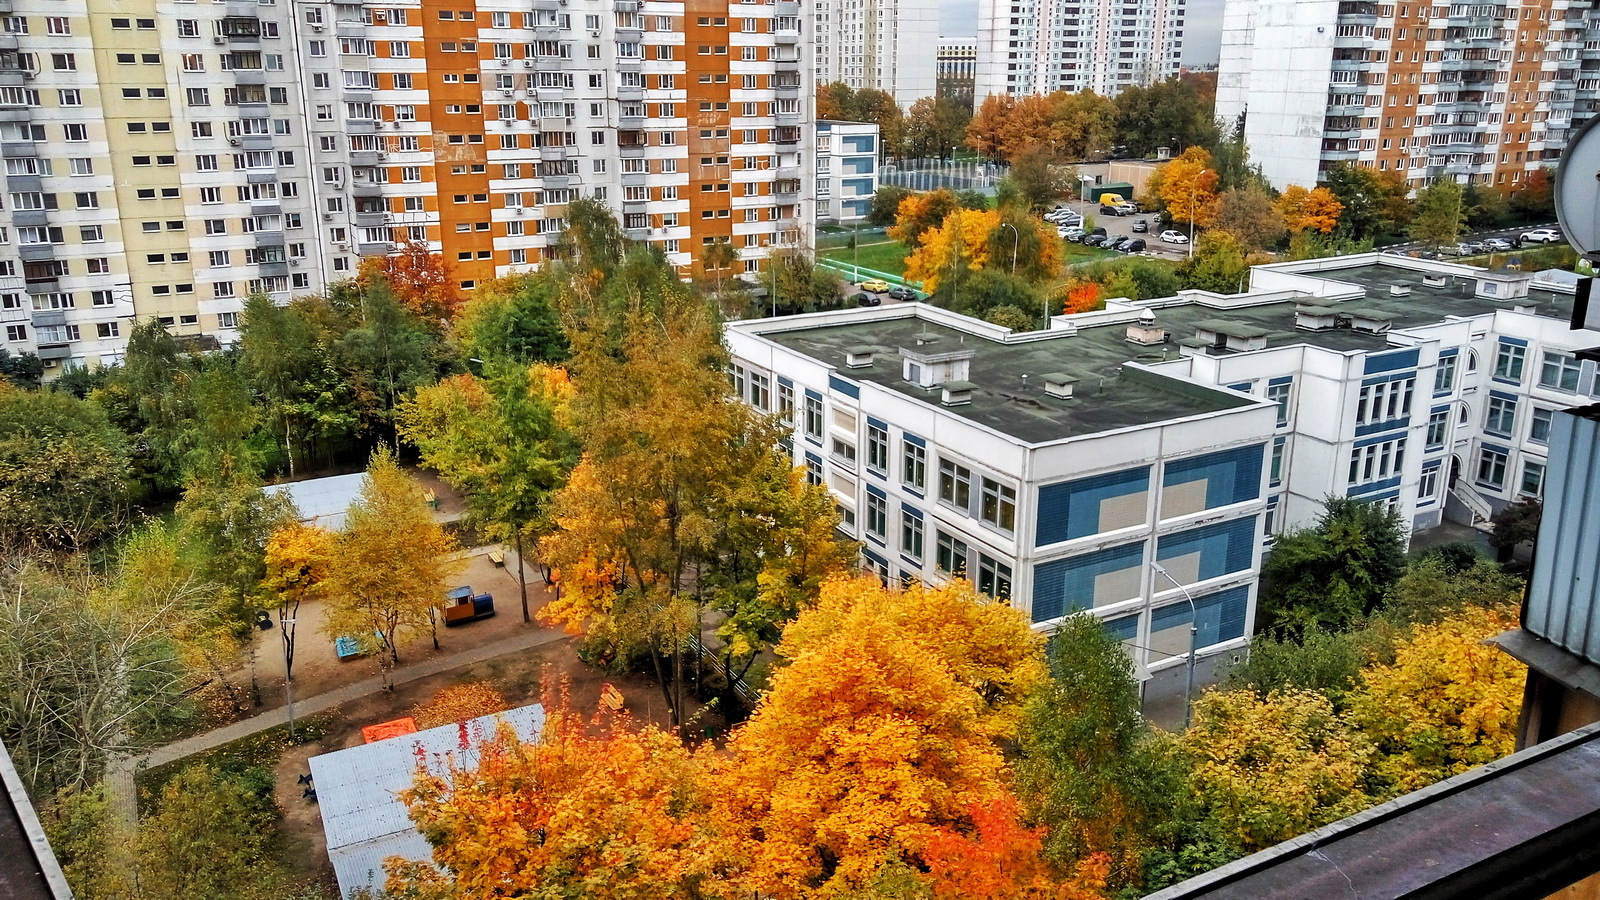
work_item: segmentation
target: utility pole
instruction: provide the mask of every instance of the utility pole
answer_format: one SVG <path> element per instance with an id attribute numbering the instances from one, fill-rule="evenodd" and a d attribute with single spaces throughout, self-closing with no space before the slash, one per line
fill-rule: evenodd
<path id="1" fill-rule="evenodd" d="M 1194 234 L 1195 222 L 1196 202 L 1199 178 L 1209 173 L 1209 170 L 1202 169 L 1196 176 L 1191 188 L 1191 212 L 1189 232 L 1189 239 L 1188 256 L 1192 261 L 1194 252 Z"/>

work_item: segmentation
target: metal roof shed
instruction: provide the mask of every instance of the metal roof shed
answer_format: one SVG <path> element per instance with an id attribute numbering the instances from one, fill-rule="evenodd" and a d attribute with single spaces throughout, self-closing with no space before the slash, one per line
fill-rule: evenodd
<path id="1" fill-rule="evenodd" d="M 432 860 L 432 848 L 415 828 L 397 794 L 411 786 L 419 760 L 437 774 L 446 769 L 446 753 L 465 766 L 475 765 L 481 744 L 503 720 L 524 741 L 537 740 L 546 718 L 542 705 L 535 704 L 500 713 L 312 757 L 310 763 L 329 853 L 343 897 L 360 889 L 381 887 L 384 879 L 382 861 L 392 855 L 418 861 Z"/>

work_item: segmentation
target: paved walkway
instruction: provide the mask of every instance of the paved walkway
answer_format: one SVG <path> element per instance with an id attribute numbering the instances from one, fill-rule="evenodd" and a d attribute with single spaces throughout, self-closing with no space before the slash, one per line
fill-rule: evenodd
<path id="1" fill-rule="evenodd" d="M 142 755 L 116 758 L 108 765 L 106 784 L 112 808 L 130 825 L 137 822 L 137 801 L 135 775 L 140 770 L 161 766 L 288 723 L 288 708 L 280 707 L 217 729 L 172 743 Z M 514 636 L 449 655 L 403 666 L 390 673 L 390 683 L 398 686 L 519 651 L 529 650 L 560 642 L 568 637 L 562 631 L 530 626 L 527 630 Z M 384 685 L 380 675 L 297 701 L 295 707 L 297 718 L 301 719 L 381 691 Z"/>

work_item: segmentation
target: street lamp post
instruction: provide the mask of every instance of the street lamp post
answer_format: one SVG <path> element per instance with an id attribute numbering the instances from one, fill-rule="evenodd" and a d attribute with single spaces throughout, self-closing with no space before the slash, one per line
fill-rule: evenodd
<path id="1" fill-rule="evenodd" d="M 1003 228 L 1010 228 L 1014 234 L 1014 243 L 1010 274 L 1014 277 L 1020 239 L 1020 233 L 1014 225 L 1008 222 L 1001 223 Z"/>
<path id="2" fill-rule="evenodd" d="M 1210 171 L 1203 168 L 1196 176 L 1191 186 L 1191 211 L 1189 233 L 1188 257 L 1192 260 L 1194 252 L 1194 224 L 1199 179 Z"/>
<path id="3" fill-rule="evenodd" d="M 1158 574 L 1164 577 L 1180 590 L 1191 609 L 1190 644 L 1186 662 L 1186 682 L 1184 720 L 1184 729 L 1188 729 L 1191 717 L 1198 625 L 1196 608 L 1190 592 L 1162 566 L 1158 563 L 1152 563 L 1152 569 Z"/>

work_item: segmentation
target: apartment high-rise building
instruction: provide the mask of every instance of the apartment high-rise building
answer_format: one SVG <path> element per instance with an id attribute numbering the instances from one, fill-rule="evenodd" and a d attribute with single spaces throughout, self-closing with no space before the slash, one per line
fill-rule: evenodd
<path id="1" fill-rule="evenodd" d="M 1130 85 L 1145 85 L 1177 75 L 1181 64 L 1186 0 L 981 0 L 979 7 L 975 93 L 978 102 L 992 94 L 1026 95 L 1089 90 L 1111 97 Z"/>
<path id="2" fill-rule="evenodd" d="M 1339 0 L 1229 0 L 1225 8 L 1216 114 L 1230 122 L 1244 117 L 1246 139 L 1274 186 L 1311 185 L 1335 162 L 1401 173 L 1414 188 L 1441 177 L 1512 190 L 1533 170 L 1554 164 L 1579 121 L 1591 114 L 1600 91 L 1600 59 L 1590 59 L 1600 37 L 1600 19 L 1589 6 L 1558 0 L 1526 0 L 1484 4 L 1427 5 Z"/>
<path id="3" fill-rule="evenodd" d="M 799 3 L 665 2 L 650 0 L 467 0 L 354 3 L 150 0 L 16 0 L 0 19 L 0 155 L 5 159 L 6 201 L 0 216 L 0 319 L 8 351 L 38 353 L 52 369 L 117 361 L 133 321 L 159 318 L 181 337 L 234 341 L 245 298 L 258 291 L 280 302 L 353 275 L 361 260 L 419 242 L 444 255 L 464 289 L 541 263 L 565 229 L 567 204 L 580 197 L 597 197 L 618 213 L 629 237 L 658 245 L 685 276 L 693 270 L 704 241 L 731 238 L 746 272 L 755 272 L 774 246 L 809 242 L 813 188 L 810 63 Z"/>
<path id="4" fill-rule="evenodd" d="M 949 99 L 967 109 L 972 109 L 974 100 L 974 87 L 977 64 L 977 44 L 975 38 L 954 38 L 940 37 L 936 62 L 937 92 L 939 97 Z"/>
<path id="5" fill-rule="evenodd" d="M 855 89 L 876 89 L 891 94 L 899 105 L 907 108 L 919 98 L 935 96 L 937 86 L 935 50 L 938 41 L 939 7 L 937 0 L 817 0 L 814 7 L 815 80 L 820 83 L 842 82 Z"/>

